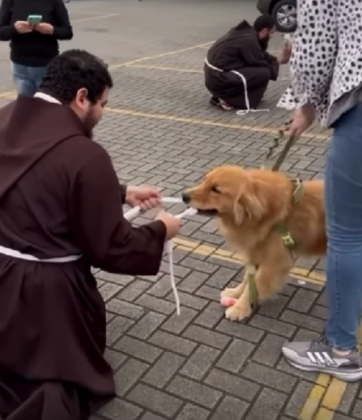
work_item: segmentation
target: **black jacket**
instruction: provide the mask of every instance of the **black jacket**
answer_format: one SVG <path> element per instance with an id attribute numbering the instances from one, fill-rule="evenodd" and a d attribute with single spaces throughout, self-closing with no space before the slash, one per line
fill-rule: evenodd
<path id="1" fill-rule="evenodd" d="M 5 41 L 10 41 L 11 55 L 11 59 L 14 63 L 32 67 L 39 67 L 46 66 L 52 58 L 59 54 L 59 49 L 58 40 L 70 40 L 73 36 L 72 28 L 70 24 L 68 13 L 63 0 L 2 0 L 0 11 L 0 40 Z M 24 34 L 19 34 L 16 30 L 14 24 L 18 21 L 26 21 L 29 15 L 42 15 L 42 22 L 51 24 L 54 28 L 54 33 L 51 35 L 42 34 L 36 31 Z"/>
<path id="2" fill-rule="evenodd" d="M 210 64 L 227 72 L 232 70 L 241 71 L 245 68 L 267 68 L 270 72 L 270 80 L 276 80 L 278 76 L 279 67 L 276 59 L 265 51 L 260 45 L 256 31 L 244 20 L 237 28 L 232 28 L 228 33 L 217 40 L 209 50 L 207 54 L 207 58 Z"/>

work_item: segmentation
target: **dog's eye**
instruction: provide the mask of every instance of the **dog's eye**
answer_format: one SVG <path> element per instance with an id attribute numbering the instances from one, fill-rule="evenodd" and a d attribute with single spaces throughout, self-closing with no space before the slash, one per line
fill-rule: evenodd
<path id="1" fill-rule="evenodd" d="M 212 186 L 211 191 L 215 193 L 220 194 L 220 191 L 217 186 Z"/>

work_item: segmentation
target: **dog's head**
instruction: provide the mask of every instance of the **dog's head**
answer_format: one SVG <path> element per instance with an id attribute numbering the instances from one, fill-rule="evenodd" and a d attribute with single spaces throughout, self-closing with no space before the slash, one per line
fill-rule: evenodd
<path id="1" fill-rule="evenodd" d="M 256 171 L 249 171 L 237 166 L 221 166 L 208 173 L 201 184 L 184 192 L 183 197 L 183 201 L 187 204 L 203 213 L 218 215 L 220 218 L 227 217 L 233 220 L 235 224 L 240 225 L 247 219 L 260 220 L 268 211 L 268 200 L 273 199 L 270 195 L 270 191 L 265 192 L 265 184 L 262 180 L 258 180 L 255 176 Z"/>

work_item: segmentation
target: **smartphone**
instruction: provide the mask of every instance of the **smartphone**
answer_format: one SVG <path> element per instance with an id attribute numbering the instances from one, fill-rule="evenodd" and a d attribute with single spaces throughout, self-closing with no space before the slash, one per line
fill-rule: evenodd
<path id="1" fill-rule="evenodd" d="M 42 20 L 42 15 L 29 15 L 27 19 L 27 22 L 31 25 L 35 25 L 39 24 Z"/>

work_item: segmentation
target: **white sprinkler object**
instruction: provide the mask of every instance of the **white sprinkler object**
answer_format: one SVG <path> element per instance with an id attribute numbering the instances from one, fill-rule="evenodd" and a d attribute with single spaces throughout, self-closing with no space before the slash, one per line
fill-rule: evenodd
<path id="1" fill-rule="evenodd" d="M 175 299 L 177 315 L 180 315 L 180 302 L 178 292 L 176 286 L 174 273 L 173 260 L 173 245 L 171 240 L 166 243 L 166 251 L 169 257 L 170 280 Z M 129 222 L 136 217 L 141 213 L 141 207 L 137 206 L 126 212 L 124 216 Z M 193 216 L 197 214 L 197 210 L 193 208 L 187 208 L 185 211 L 175 216 L 175 218 L 181 219 L 187 216 Z M 183 203 L 182 199 L 178 198 L 170 197 L 165 197 L 161 199 L 161 204 L 178 204 Z"/>

